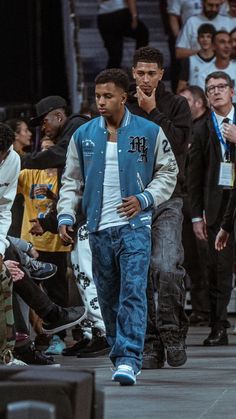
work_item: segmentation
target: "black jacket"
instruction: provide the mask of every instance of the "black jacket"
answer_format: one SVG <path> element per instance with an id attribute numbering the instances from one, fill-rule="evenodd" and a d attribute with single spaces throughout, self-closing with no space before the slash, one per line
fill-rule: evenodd
<path id="1" fill-rule="evenodd" d="M 130 111 L 135 114 L 150 120 L 152 121 L 161 127 L 170 143 L 178 164 L 179 170 L 178 178 L 176 187 L 172 196 L 183 196 L 184 176 L 185 162 L 188 144 L 191 133 L 191 114 L 189 106 L 185 98 L 174 94 L 165 90 L 165 86 L 163 82 L 160 81 L 156 93 L 156 99 L 157 107 L 149 114 L 139 107 L 137 99 L 133 94 L 128 96 L 127 106 Z"/>
<path id="2" fill-rule="evenodd" d="M 236 217 L 236 188 L 235 188 L 231 190 L 230 197 L 228 203 L 223 219 L 221 226 L 223 229 L 229 233 L 231 233 L 233 230 Z"/>
<path id="3" fill-rule="evenodd" d="M 50 148 L 48 150 L 30 153 L 27 153 L 22 156 L 22 169 L 46 169 L 51 167 L 56 168 L 63 169 L 65 165 L 67 148 L 71 137 L 77 128 L 86 122 L 88 122 L 89 118 L 81 115 L 74 114 L 69 116 L 59 135 L 56 140 L 56 144 Z"/>
<path id="4" fill-rule="evenodd" d="M 74 114 L 69 116 L 58 137 L 55 145 L 48 149 L 48 150 L 30 153 L 23 155 L 22 160 L 22 169 L 37 169 L 58 168 L 58 190 L 60 189 L 61 183 L 61 178 L 64 167 L 65 166 L 67 149 L 72 135 L 81 125 L 89 121 L 91 118 L 81 115 Z M 54 205 L 52 211 L 44 218 L 39 219 L 40 224 L 45 231 L 49 231 L 53 233 L 57 233 L 57 217 L 56 208 Z"/>
<path id="5" fill-rule="evenodd" d="M 205 211 L 207 225 L 212 225 L 216 222 L 220 222 L 229 200 L 230 191 L 218 185 L 219 178 L 220 164 L 222 157 L 221 147 L 210 116 L 194 131 L 194 139 L 190 149 L 189 156 L 188 174 L 187 178 L 188 184 L 188 191 L 192 218 L 203 216 L 203 211 Z M 235 147 L 231 145 L 231 161 L 235 161 Z"/>

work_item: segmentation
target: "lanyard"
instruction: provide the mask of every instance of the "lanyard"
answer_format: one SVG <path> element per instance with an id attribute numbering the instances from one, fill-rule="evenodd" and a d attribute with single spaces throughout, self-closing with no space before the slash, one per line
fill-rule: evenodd
<path id="1" fill-rule="evenodd" d="M 213 113 L 212 111 L 211 116 L 213 123 L 215 131 L 219 141 L 223 146 L 226 154 L 228 153 L 229 155 L 230 148 L 230 144 L 224 141 L 223 137 L 218 124 L 217 119 L 214 112 Z M 235 120 L 235 116 L 234 114 L 234 118 Z"/>

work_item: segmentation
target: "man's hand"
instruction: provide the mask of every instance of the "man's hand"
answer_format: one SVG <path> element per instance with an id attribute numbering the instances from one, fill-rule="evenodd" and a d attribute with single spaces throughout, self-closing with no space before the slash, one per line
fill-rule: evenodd
<path id="1" fill-rule="evenodd" d="M 221 228 L 216 237 L 215 244 L 215 249 L 219 251 L 223 250 L 226 247 L 228 240 L 230 234 Z"/>
<path id="2" fill-rule="evenodd" d="M 202 220 L 203 221 L 198 221 L 193 223 L 193 230 L 196 237 L 200 240 L 208 241 L 206 240 L 208 239 L 206 227 L 206 223 Z"/>
<path id="3" fill-rule="evenodd" d="M 35 187 L 34 191 L 34 195 L 43 195 L 47 197 L 48 199 L 55 200 L 57 199 L 57 195 L 53 192 L 48 187 L 44 185 L 45 186 L 39 186 Z"/>
<path id="4" fill-rule="evenodd" d="M 137 86 L 137 97 L 138 103 L 141 108 L 148 113 L 149 113 L 154 109 L 157 107 L 156 104 L 156 99 L 155 95 L 156 89 L 153 89 L 151 96 L 147 96 L 141 89 L 141 88 Z"/>
<path id="5" fill-rule="evenodd" d="M 72 237 L 74 231 L 72 227 L 73 226 L 61 225 L 59 227 L 59 235 L 63 244 L 66 246 L 74 243 L 74 241 Z"/>
<path id="6" fill-rule="evenodd" d="M 224 123 L 223 126 L 223 133 L 224 137 L 232 143 L 236 144 L 236 125 L 232 124 Z"/>
<path id="7" fill-rule="evenodd" d="M 30 234 L 37 236 L 42 236 L 44 233 L 44 231 L 39 222 L 38 219 L 32 219 L 28 221 L 31 221 L 29 222 L 33 224 L 30 230 L 29 231 Z"/>
<path id="8" fill-rule="evenodd" d="M 0 254 L 0 273 L 2 271 L 3 265 L 3 256 L 4 255 Z"/>
<path id="9" fill-rule="evenodd" d="M 23 278 L 25 274 L 24 273 L 19 267 L 19 263 L 15 261 L 9 260 L 7 260 L 4 262 L 11 275 L 14 282 L 15 282 L 22 279 Z"/>
<path id="10" fill-rule="evenodd" d="M 135 217 L 141 210 L 141 208 L 139 200 L 134 196 L 130 196 L 126 198 L 123 198 L 122 200 L 122 204 L 117 207 L 117 212 L 120 216 L 121 217 L 126 217 L 129 219 Z"/>

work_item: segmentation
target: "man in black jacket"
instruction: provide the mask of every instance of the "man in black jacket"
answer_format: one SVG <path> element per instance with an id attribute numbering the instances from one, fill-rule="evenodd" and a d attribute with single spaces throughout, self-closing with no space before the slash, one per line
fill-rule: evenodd
<path id="1" fill-rule="evenodd" d="M 37 116 L 31 120 L 31 126 L 40 126 L 42 133 L 54 141 L 55 145 L 46 150 L 32 153 L 27 153 L 22 156 L 22 169 L 45 169 L 53 167 L 58 169 L 58 189 L 60 189 L 61 177 L 65 164 L 67 148 L 71 137 L 78 127 L 90 119 L 80 115 L 72 115 L 68 116 L 67 109 L 67 104 L 64 98 L 57 96 L 49 96 L 40 100 L 36 105 L 36 110 Z M 66 278 L 67 260 L 66 252 L 60 252 L 57 259 L 57 272 L 50 282 L 46 280 L 44 284 L 50 297 L 54 303 L 61 305 L 65 307 L 68 305 L 68 286 Z M 55 232 L 56 223 L 56 219 L 54 215 L 49 213 L 48 217 L 38 219 L 44 231 L 50 231 Z M 48 262 L 45 258 L 44 262 Z"/>
<path id="2" fill-rule="evenodd" d="M 152 235 L 152 253 L 147 294 L 148 300 L 148 321 L 143 364 L 143 368 L 159 368 L 165 365 L 165 350 L 168 364 L 174 367 L 182 365 L 186 362 L 185 339 L 188 327 L 188 320 L 184 310 L 185 289 L 184 284 L 185 271 L 182 265 L 183 261 L 182 232 L 182 208 L 183 202 L 182 197 L 184 181 L 184 168 L 187 149 L 191 128 L 191 114 L 186 99 L 166 91 L 164 84 L 161 80 L 163 75 L 163 57 L 159 50 L 149 47 L 143 47 L 135 52 L 133 64 L 133 75 L 137 86 L 136 90 L 128 99 L 127 106 L 131 112 L 151 120 L 160 126 L 169 140 L 177 161 L 179 170 L 177 184 L 171 199 L 161 205 L 153 212 Z M 158 317 L 156 311 L 154 298 L 156 287 L 158 291 Z"/>
<path id="3" fill-rule="evenodd" d="M 206 79 L 206 91 L 212 111 L 210 117 L 194 132 L 194 140 L 190 149 L 190 154 L 188 180 L 188 188 L 194 233 L 198 239 L 208 241 L 209 255 L 209 277 L 210 319 L 211 332 L 203 343 L 208 346 L 221 345 L 228 345 L 227 329 L 230 325 L 227 319 L 227 306 L 230 300 L 232 284 L 233 250 L 233 239 L 231 235 L 226 247 L 219 254 L 215 248 L 215 242 L 229 198 L 230 189 L 233 185 L 235 153 L 235 147 L 226 140 L 230 126 L 229 122 L 235 124 L 235 108 L 232 104 L 232 99 L 234 92 L 232 79 L 221 70 L 208 75 Z"/>

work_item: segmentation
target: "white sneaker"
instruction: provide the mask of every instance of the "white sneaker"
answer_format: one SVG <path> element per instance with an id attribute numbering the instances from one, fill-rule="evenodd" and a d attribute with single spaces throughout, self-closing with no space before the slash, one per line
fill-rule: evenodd
<path id="1" fill-rule="evenodd" d="M 4 367 L 5 366 L 29 366 L 26 363 L 13 357 L 13 355 L 11 351 L 9 349 L 4 355 L 2 359 Z"/>
<path id="2" fill-rule="evenodd" d="M 112 381 L 119 382 L 121 386 L 122 385 L 132 385 L 136 383 L 136 376 L 132 367 L 128 365 L 123 364 L 118 366 L 112 377 Z"/>

